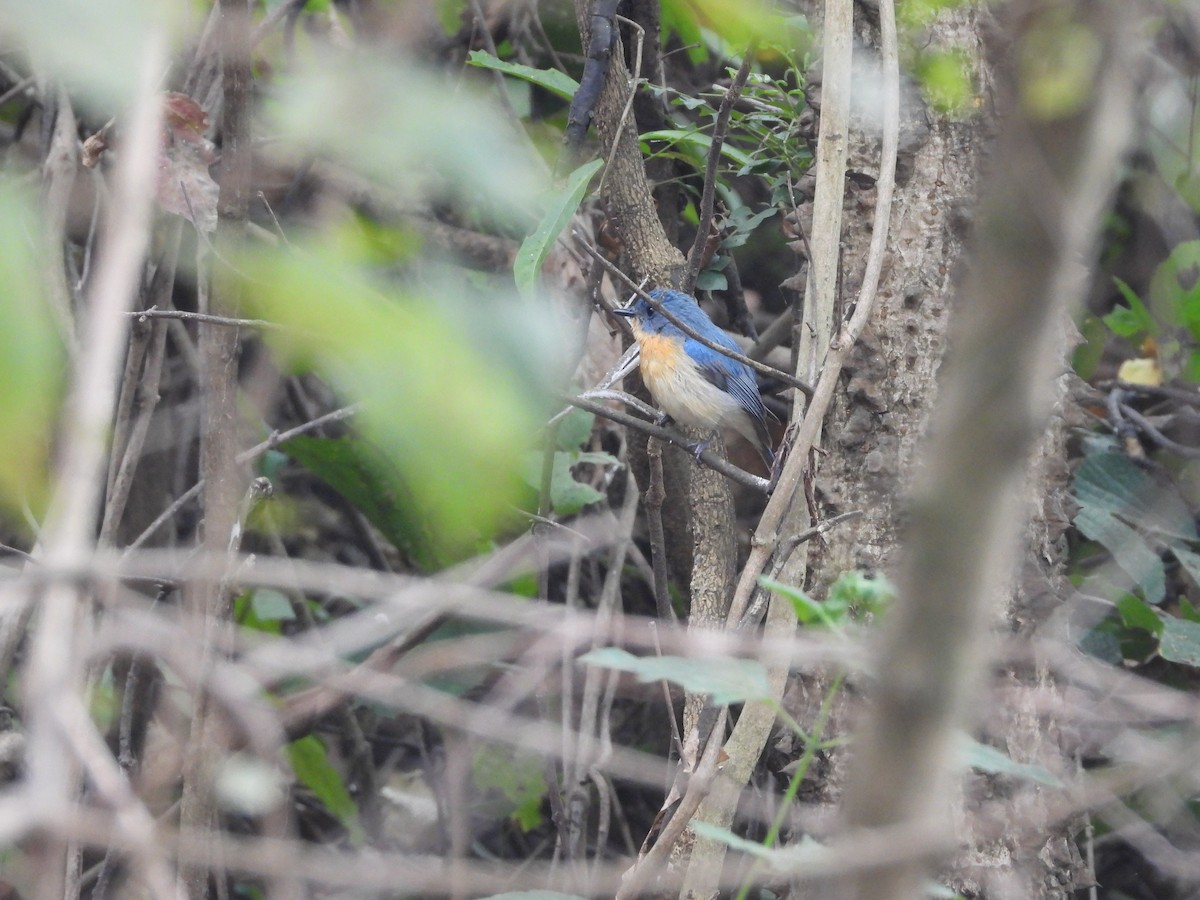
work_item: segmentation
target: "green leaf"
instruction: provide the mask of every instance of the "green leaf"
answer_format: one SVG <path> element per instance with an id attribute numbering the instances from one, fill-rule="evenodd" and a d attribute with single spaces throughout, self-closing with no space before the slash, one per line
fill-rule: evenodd
<path id="1" fill-rule="evenodd" d="M 1019 777 L 1052 787 L 1062 787 L 1064 783 L 1052 773 L 1040 765 L 1027 763 L 1019 763 L 997 749 L 979 742 L 964 733 L 960 735 L 967 764 L 971 767 L 990 774 L 999 774 Z"/>
<path id="2" fill-rule="evenodd" d="M 696 290 L 719 291 L 727 290 L 728 284 L 726 275 L 722 272 L 711 269 L 705 269 L 698 275 L 695 286 Z"/>
<path id="3" fill-rule="evenodd" d="M 482 50 L 472 50 L 469 55 L 469 63 L 474 66 L 492 69 L 537 85 L 567 100 L 572 99 L 579 85 L 574 79 L 560 71 L 552 69 L 537 69 L 527 66 L 504 61 Z"/>
<path id="4" fill-rule="evenodd" d="M 1160 639 L 1159 652 L 1162 658 L 1170 662 L 1180 663 L 1193 667 L 1200 667 L 1200 623 L 1168 616 L 1164 621 L 1164 628 Z"/>
<path id="5" fill-rule="evenodd" d="M 759 578 L 759 584 L 791 601 L 799 623 L 806 625 L 817 623 L 834 630 L 840 628 L 841 619 L 845 612 L 845 608 L 835 610 L 811 598 L 801 589 L 764 577 Z"/>
<path id="6" fill-rule="evenodd" d="M 45 263 L 35 237 L 44 233 L 31 197 L 8 184 L 0 188 L 0 332 L 0 431 L 5 445 L 0 456 L 0 509 L 19 510 L 24 503 L 39 511 L 44 499 L 51 433 L 61 405 L 64 354 L 39 275 L 39 267 Z"/>
<path id="7" fill-rule="evenodd" d="M 1181 597 L 1179 600 L 1180 614 L 1182 618 L 1188 621 L 1200 623 L 1200 611 L 1185 597 Z"/>
<path id="8" fill-rule="evenodd" d="M 1170 548 L 1172 553 L 1178 560 L 1183 568 L 1195 584 L 1200 586 L 1200 555 L 1178 544 L 1172 544 Z"/>
<path id="9" fill-rule="evenodd" d="M 829 603 L 836 608 L 874 613 L 879 612 L 895 598 L 895 588 L 887 578 L 881 574 L 869 575 L 857 570 L 852 570 L 842 574 L 829 588 Z"/>
<path id="10" fill-rule="evenodd" d="M 128 103 L 136 88 L 140 66 L 151 34 L 163 28 L 169 32 L 192 26 L 186 5 L 140 0 L 109 0 L 101 4 L 87 0 L 0 0 L 0 19 L 6 23 L 6 44 L 23 43 L 45 76 L 68 82 L 73 100 L 79 99 L 94 112 L 112 114 Z"/>
<path id="11" fill-rule="evenodd" d="M 587 191 L 592 176 L 604 166 L 604 160 L 597 159 L 583 165 L 570 174 L 561 190 L 550 197 L 546 205 L 546 212 L 538 228 L 523 241 L 514 261 L 514 275 L 518 289 L 523 296 L 531 297 L 535 294 L 537 280 L 548 252 L 578 207 Z"/>
<path id="12" fill-rule="evenodd" d="M 290 600 L 282 592 L 268 588 L 256 588 L 250 596 L 250 604 L 256 618 L 262 621 L 290 621 L 295 620 L 296 616 Z"/>
<path id="13" fill-rule="evenodd" d="M 508 224 L 536 193 L 542 180 L 531 151 L 516 140 L 493 100 L 475 94 L 465 85 L 450 86 L 443 78 L 418 66 L 406 65 L 380 54 L 360 51 L 331 58 L 321 57 L 287 77 L 271 93 L 264 140 L 289 144 L 289 152 L 314 154 L 334 160 L 385 186 L 399 203 L 424 202 L 447 193 L 472 208 L 485 209 Z"/>
<path id="14" fill-rule="evenodd" d="M 572 467 L 580 461 L 583 454 L 576 452 L 555 451 L 553 462 L 550 489 L 552 508 L 557 515 L 564 516 L 575 515 L 584 507 L 603 499 L 604 495 L 589 485 L 577 481 L 572 473 Z M 541 489 L 543 454 L 532 450 L 526 457 L 523 473 L 524 480 L 537 491 Z M 602 457 L 605 463 L 617 462 L 615 458 L 607 454 L 588 454 L 594 457 Z"/>
<path id="15" fill-rule="evenodd" d="M 1151 278 L 1149 293 L 1149 303 L 1156 316 L 1168 323 L 1187 327 L 1194 337 L 1200 337 L 1200 239 L 1181 243 L 1174 247 L 1166 259 L 1157 266 Z"/>
<path id="16" fill-rule="evenodd" d="M 659 140 L 667 142 L 672 145 L 679 144 L 689 145 L 706 151 L 711 147 L 712 141 L 711 136 L 693 129 L 666 129 L 643 133 L 640 137 L 643 142 Z M 722 155 L 740 165 L 749 165 L 751 161 L 750 157 L 743 151 L 726 142 L 722 146 Z"/>
<path id="17" fill-rule="evenodd" d="M 577 450 L 590 438 L 595 418 L 594 414 L 577 408 L 572 408 L 557 424 L 556 443 L 557 449 L 565 451 Z"/>
<path id="18" fill-rule="evenodd" d="M 1195 527 L 1190 515 L 1178 497 L 1157 487 L 1149 477 L 1123 454 L 1108 451 L 1090 452 L 1076 473 L 1073 488 L 1081 507 L 1075 518 L 1075 525 L 1087 537 L 1100 543 L 1152 604 L 1160 604 L 1165 594 L 1165 572 L 1158 554 L 1129 522 L 1135 522 L 1142 529 L 1172 541 L 1196 539 Z"/>
<path id="19" fill-rule="evenodd" d="M 918 77 L 925 94 L 934 108 L 945 113 L 957 113 L 967 109 L 975 93 L 972 58 L 961 49 L 931 50 L 923 54 L 917 60 L 916 68 Z"/>
<path id="20" fill-rule="evenodd" d="M 1114 334 L 1127 338 L 1145 334 L 1155 334 L 1158 328 L 1148 309 L 1131 287 L 1121 279 L 1114 277 L 1113 281 L 1128 305 L 1128 308 L 1117 306 L 1108 314 L 1101 318 Z"/>
<path id="21" fill-rule="evenodd" d="M 522 491 L 519 475 L 521 459 L 548 412 L 548 380 L 562 343 L 551 336 L 552 317 L 490 286 L 486 299 L 461 284 L 448 283 L 428 296 L 406 293 L 403 285 L 380 282 L 354 256 L 355 249 L 328 240 L 321 248 L 293 243 L 273 253 L 257 249 L 238 258 L 248 310 L 287 326 L 264 335 L 283 366 L 294 371 L 318 370 L 342 398 L 364 402 L 354 421 L 365 441 L 318 445 L 302 442 L 282 448 L 320 473 L 412 559 L 429 568 L 475 552 L 509 514 Z"/>
<path id="22" fill-rule="evenodd" d="M 759 0 L 663 0 L 662 7 L 663 20 L 679 30 L 687 43 L 686 22 L 699 23 L 716 39 L 717 49 L 740 53 L 753 39 L 768 42 L 786 30 L 786 21 L 779 13 L 775 5 Z"/>
<path id="23" fill-rule="evenodd" d="M 368 441 L 359 438 L 345 437 L 333 439 L 317 438 L 301 435 L 282 443 L 281 449 L 332 488 L 374 525 L 392 545 L 424 571 L 437 570 L 444 562 L 436 552 L 437 540 L 430 534 L 414 499 L 396 465 Z"/>
<path id="24" fill-rule="evenodd" d="M 601 648 L 580 656 L 580 662 L 632 673 L 642 682 L 665 680 L 678 684 L 690 692 L 711 695 L 713 704 L 725 705 L 769 697 L 770 691 L 766 669 L 759 661 L 731 658 L 637 657 L 620 648 Z"/>
<path id="25" fill-rule="evenodd" d="M 780 857 L 781 851 L 773 848 L 769 848 L 756 841 L 749 840 L 736 834 L 727 828 L 708 822 L 698 820 L 689 824 L 697 836 L 724 844 L 732 849 L 737 850 L 765 861 L 771 861 Z M 811 846 L 816 847 L 820 846 L 810 837 L 806 835 L 802 839 L 811 842 Z M 797 848 L 788 848 L 793 852 Z"/>
<path id="26" fill-rule="evenodd" d="M 1161 635 L 1163 628 L 1163 621 L 1153 607 L 1135 595 L 1126 594 L 1117 601 L 1117 607 L 1126 626 L 1131 628 L 1140 629 L 1156 636 Z"/>
<path id="27" fill-rule="evenodd" d="M 485 744 L 476 751 L 472 766 L 472 777 L 477 787 L 502 801 L 503 815 L 512 819 L 526 833 L 542 824 L 541 808 L 547 789 L 540 758 L 531 754 L 522 753 L 497 744 Z"/>
<path id="28" fill-rule="evenodd" d="M 354 844 L 361 845 L 366 838 L 359 821 L 358 810 L 340 775 L 329 761 L 325 747 L 317 737 L 310 735 L 292 742 L 287 748 L 289 760 L 298 781 L 311 791 L 327 810 L 335 816 L 347 830 Z"/>

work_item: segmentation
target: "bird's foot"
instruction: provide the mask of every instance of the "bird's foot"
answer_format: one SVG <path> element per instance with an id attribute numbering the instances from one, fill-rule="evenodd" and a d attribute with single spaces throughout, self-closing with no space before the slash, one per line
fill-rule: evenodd
<path id="1" fill-rule="evenodd" d="M 686 446 L 693 455 L 698 464 L 701 459 L 701 454 L 711 446 L 717 438 L 714 436 L 700 442 Z"/>

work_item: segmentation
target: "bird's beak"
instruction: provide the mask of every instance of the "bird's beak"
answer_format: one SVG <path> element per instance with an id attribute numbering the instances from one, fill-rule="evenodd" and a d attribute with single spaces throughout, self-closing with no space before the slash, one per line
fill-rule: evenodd
<path id="1" fill-rule="evenodd" d="M 613 314 L 629 318 L 633 318 L 637 315 L 632 309 L 626 308 L 620 308 L 612 310 Z"/>

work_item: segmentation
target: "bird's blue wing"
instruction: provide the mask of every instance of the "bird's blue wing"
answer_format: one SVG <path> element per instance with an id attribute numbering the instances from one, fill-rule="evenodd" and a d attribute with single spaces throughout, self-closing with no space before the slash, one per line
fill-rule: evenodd
<path id="1" fill-rule="evenodd" d="M 729 393 L 748 414 L 757 421 L 765 422 L 767 413 L 759 394 L 753 371 L 745 364 L 724 356 L 688 337 L 685 341 L 684 349 L 688 356 L 695 360 L 701 372 L 708 381 L 721 390 Z M 717 341 L 724 345 L 731 344 L 730 349 L 739 350 L 732 340 L 722 335 L 726 339 Z"/>

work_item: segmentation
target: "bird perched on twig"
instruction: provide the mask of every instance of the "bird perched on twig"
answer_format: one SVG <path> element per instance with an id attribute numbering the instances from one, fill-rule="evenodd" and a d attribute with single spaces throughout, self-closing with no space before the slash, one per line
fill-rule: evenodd
<path id="1" fill-rule="evenodd" d="M 770 471 L 773 457 L 767 425 L 767 411 L 761 400 L 753 370 L 745 364 L 722 354 L 687 335 L 642 297 L 628 307 L 614 312 L 630 319 L 639 348 L 642 379 L 654 399 L 667 416 L 684 426 L 713 430 L 724 427 L 733 428 L 755 446 Z M 741 350 L 728 334 L 714 324 L 693 298 L 679 291 L 657 288 L 649 293 L 671 315 L 711 342 L 736 352 Z M 697 455 L 711 443 L 710 439 L 694 448 Z"/>

